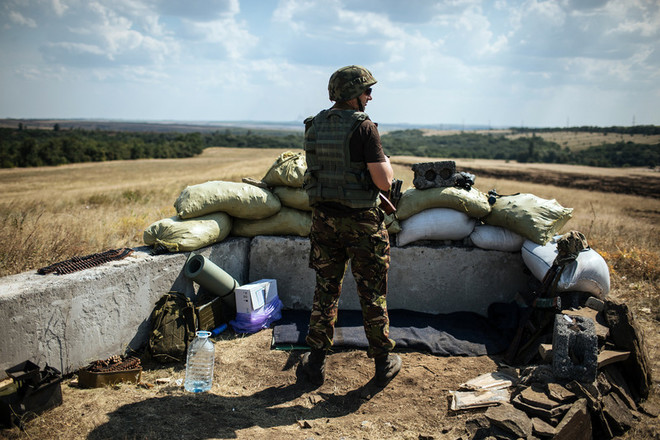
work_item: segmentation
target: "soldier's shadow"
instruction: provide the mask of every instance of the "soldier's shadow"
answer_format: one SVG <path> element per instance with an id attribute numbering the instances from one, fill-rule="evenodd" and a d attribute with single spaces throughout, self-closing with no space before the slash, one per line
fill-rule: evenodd
<path id="1" fill-rule="evenodd" d="M 87 438 L 91 440 L 114 438 L 201 439 L 210 438 L 235 438 L 237 431 L 257 426 L 265 429 L 280 426 L 292 425 L 302 420 L 312 422 L 317 419 L 325 419 L 339 417 L 355 412 L 366 402 L 383 389 L 375 384 L 373 379 L 360 387 L 341 395 L 320 392 L 310 395 L 309 405 L 285 405 L 318 388 L 305 381 L 298 368 L 296 383 L 284 386 L 271 386 L 248 396 L 221 396 L 210 393 L 194 394 L 177 391 L 173 394 L 124 405 L 108 415 L 109 420 L 92 431 Z"/>

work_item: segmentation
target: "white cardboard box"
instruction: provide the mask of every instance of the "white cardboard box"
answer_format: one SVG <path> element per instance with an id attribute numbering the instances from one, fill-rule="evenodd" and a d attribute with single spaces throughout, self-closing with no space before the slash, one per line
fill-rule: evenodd
<path id="1" fill-rule="evenodd" d="M 250 313 L 258 310 L 274 299 L 277 295 L 277 287 L 276 280 L 272 279 L 263 279 L 239 287 L 235 289 L 236 309 L 237 313 Z"/>

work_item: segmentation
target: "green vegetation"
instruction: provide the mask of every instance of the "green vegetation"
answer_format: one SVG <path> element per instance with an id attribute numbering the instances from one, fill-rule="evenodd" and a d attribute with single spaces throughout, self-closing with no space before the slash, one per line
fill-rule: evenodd
<path id="1" fill-rule="evenodd" d="M 63 129 L 56 123 L 52 130 L 28 129 L 19 123 L 18 129 L 0 127 L 0 168 L 58 165 L 70 163 L 149 158 L 184 158 L 199 155 L 205 147 L 300 149 L 304 138 L 300 132 L 271 130 L 254 130 L 241 128 L 192 133 L 101 130 Z M 605 143 L 576 151 L 535 134 L 551 131 L 568 131 L 564 129 L 511 129 L 527 136 L 512 138 L 496 133 L 481 134 L 472 132 L 447 135 L 425 135 L 423 131 L 413 129 L 390 132 L 382 136 L 383 145 L 388 154 L 424 157 L 495 159 L 521 162 L 558 163 L 608 167 L 654 167 L 660 163 L 660 146 L 627 142 Z M 603 142 L 608 140 L 607 133 L 657 135 L 660 127 L 652 126 L 631 127 L 577 127 L 569 131 L 603 132 Z"/>
<path id="2" fill-rule="evenodd" d="M 100 130 L 64 130 L 56 123 L 53 130 L 26 129 L 20 124 L 18 129 L 0 128 L 0 168 L 43 166 L 85 162 L 99 162 L 111 160 L 128 160 L 148 158 L 179 158 L 192 157 L 201 153 L 204 148 L 212 146 L 242 148 L 248 147 L 259 148 L 300 148 L 302 144 L 302 134 L 283 133 L 276 135 L 270 131 L 254 135 L 251 130 L 234 132 L 228 129 L 222 132 L 197 133 L 108 131 Z"/>
<path id="3" fill-rule="evenodd" d="M 426 135 L 420 130 L 405 130 L 391 132 L 382 137 L 383 146 L 390 155 L 407 155 L 428 157 L 497 159 L 521 162 L 559 163 L 607 167 L 629 167 L 646 166 L 653 167 L 660 163 L 660 146 L 640 144 L 629 142 L 620 142 L 595 146 L 579 151 L 572 151 L 567 147 L 563 148 L 555 142 L 551 142 L 537 136 L 509 139 L 503 135 L 491 134 L 464 133 L 451 135 Z"/>
<path id="4" fill-rule="evenodd" d="M 512 127 L 511 130 L 518 133 L 543 133 L 567 131 L 568 132 L 576 132 L 599 133 L 606 135 L 610 133 L 615 134 L 624 134 L 631 135 L 635 134 L 648 135 L 655 135 L 660 134 L 660 126 L 650 125 L 636 125 L 628 127 L 618 126 L 603 127 L 591 126 L 570 127 L 562 128 L 528 128 L 522 127 L 516 128 Z"/>

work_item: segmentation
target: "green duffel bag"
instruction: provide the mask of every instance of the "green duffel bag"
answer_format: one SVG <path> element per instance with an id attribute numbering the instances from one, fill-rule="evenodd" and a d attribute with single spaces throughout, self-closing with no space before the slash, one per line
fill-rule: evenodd
<path id="1" fill-rule="evenodd" d="M 224 212 L 233 217 L 248 219 L 260 219 L 270 217 L 279 211 L 281 204 L 278 198 L 269 190 L 246 183 L 219 181 L 210 181 L 205 183 L 186 187 L 174 203 L 177 214 L 183 219 L 193 218 L 216 212 Z"/>
<path id="2" fill-rule="evenodd" d="M 175 216 L 154 222 L 144 231 L 143 236 L 144 243 L 157 249 L 165 249 L 171 252 L 191 251 L 205 247 L 224 240 L 231 231 L 232 223 L 231 217 L 222 211 L 191 219 L 181 219 Z"/>
<path id="3" fill-rule="evenodd" d="M 269 235 L 273 236 L 290 235 L 294 235 L 304 237 L 308 236 L 311 230 L 311 213 L 290 208 L 283 207 L 278 213 L 268 218 L 260 220 L 256 220 L 234 219 L 234 223 L 232 229 L 232 235 L 246 237 L 252 237 L 260 235 Z"/>
<path id="4" fill-rule="evenodd" d="M 456 187 L 440 187 L 421 190 L 414 188 L 409 189 L 404 192 L 397 205 L 397 218 L 400 220 L 405 220 L 414 215 L 428 209 L 437 208 L 450 208 L 466 214 L 470 217 L 479 219 L 488 215 L 491 209 L 487 195 L 482 193 L 474 187 L 468 190 Z"/>
<path id="5" fill-rule="evenodd" d="M 573 208 L 563 208 L 555 199 L 546 200 L 532 194 L 518 193 L 520 194 L 498 196 L 491 209 L 491 213 L 483 219 L 484 223 L 495 226 L 499 226 L 510 230 L 540 245 L 544 245 L 559 232 L 572 216 Z"/>

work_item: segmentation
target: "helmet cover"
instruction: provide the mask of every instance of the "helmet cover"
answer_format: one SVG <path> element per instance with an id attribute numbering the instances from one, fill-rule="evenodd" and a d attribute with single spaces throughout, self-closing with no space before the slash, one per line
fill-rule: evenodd
<path id="1" fill-rule="evenodd" d="M 365 90 L 373 85 L 377 82 L 369 70 L 361 66 L 355 65 L 343 67 L 334 72 L 330 78 L 328 86 L 330 100 L 338 102 L 348 101 L 361 95 Z"/>

